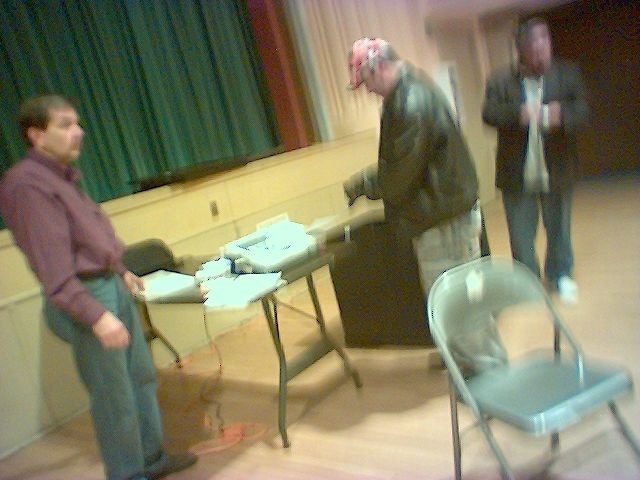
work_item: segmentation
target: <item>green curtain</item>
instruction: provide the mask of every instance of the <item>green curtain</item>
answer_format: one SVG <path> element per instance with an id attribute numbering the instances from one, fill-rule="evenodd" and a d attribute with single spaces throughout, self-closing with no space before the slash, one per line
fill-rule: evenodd
<path id="1" fill-rule="evenodd" d="M 58 92 L 76 99 L 85 129 L 84 149 L 79 162 L 85 189 L 97 202 L 133 193 L 133 181 L 189 167 L 245 157 L 258 157 L 280 145 L 274 118 L 244 1 L 229 0 L 0 0 L 0 171 L 4 170 L 21 158 L 25 150 L 15 119 L 21 101 L 37 93 Z"/>

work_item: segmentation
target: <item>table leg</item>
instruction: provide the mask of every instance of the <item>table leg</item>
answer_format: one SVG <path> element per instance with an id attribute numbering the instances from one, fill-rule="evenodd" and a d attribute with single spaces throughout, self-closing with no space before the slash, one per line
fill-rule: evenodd
<path id="1" fill-rule="evenodd" d="M 356 387 L 361 389 L 362 383 L 358 371 L 353 368 L 347 356 L 342 347 L 331 339 L 326 332 L 326 326 L 313 279 L 312 273 L 306 276 L 307 287 L 311 297 L 316 316 L 316 321 L 318 322 L 321 333 L 325 339 L 338 354 L 342 359 L 345 371 L 353 380 Z"/>
<path id="2" fill-rule="evenodd" d="M 280 335 L 277 314 L 277 301 L 270 296 L 262 297 L 262 305 L 269 327 L 270 331 L 277 353 L 279 361 L 279 394 L 278 411 L 279 429 L 283 443 L 283 447 L 288 448 L 290 445 L 288 438 L 286 427 L 286 414 L 287 386 L 288 376 L 286 359 L 283 348 Z"/>

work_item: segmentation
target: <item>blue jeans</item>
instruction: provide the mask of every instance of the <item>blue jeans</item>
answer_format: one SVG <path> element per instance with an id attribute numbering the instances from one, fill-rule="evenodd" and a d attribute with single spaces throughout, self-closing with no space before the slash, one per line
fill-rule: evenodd
<path id="1" fill-rule="evenodd" d="M 90 409 L 98 442 L 104 463 L 106 476 L 110 480 L 118 480 L 141 477 L 143 472 L 157 469 L 167 459 L 162 450 L 163 436 L 161 418 L 156 395 L 157 383 L 155 370 L 140 323 L 136 306 L 119 276 L 82 281 L 85 286 L 97 300 L 122 321 L 128 330 L 131 338 L 129 346 L 121 350 L 110 350 L 104 349 L 90 328 L 73 320 L 60 310 L 46 302 L 44 308 L 45 320 L 54 334 L 71 345 L 78 373 L 90 396 Z"/>
<path id="2" fill-rule="evenodd" d="M 535 249 L 535 238 L 537 232 L 540 210 L 547 237 L 547 247 L 544 270 L 545 276 L 549 283 L 557 287 L 557 280 L 562 276 L 571 276 L 573 268 L 573 256 L 570 233 L 571 217 L 572 191 L 568 189 L 562 192 L 544 193 L 510 192 L 506 191 L 501 192 L 506 215 L 511 249 L 513 258 L 523 263 L 536 274 L 540 277 L 540 269 Z"/>

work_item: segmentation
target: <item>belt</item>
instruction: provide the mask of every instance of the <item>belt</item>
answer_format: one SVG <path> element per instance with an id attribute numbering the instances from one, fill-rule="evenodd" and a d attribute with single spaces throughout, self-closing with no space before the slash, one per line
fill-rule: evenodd
<path id="1" fill-rule="evenodd" d="M 79 279 L 82 280 L 107 279 L 110 278 L 114 275 L 114 272 L 110 270 L 99 270 L 101 271 L 89 272 L 80 272 L 76 274 Z"/>

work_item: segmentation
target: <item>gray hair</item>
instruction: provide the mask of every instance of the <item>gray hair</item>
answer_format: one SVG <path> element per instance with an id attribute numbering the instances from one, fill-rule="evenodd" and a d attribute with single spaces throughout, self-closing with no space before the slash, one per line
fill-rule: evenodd
<path id="1" fill-rule="evenodd" d="M 383 60 L 393 62 L 401 60 L 396 51 L 391 45 L 391 44 L 385 41 L 380 46 L 380 59 Z"/>

